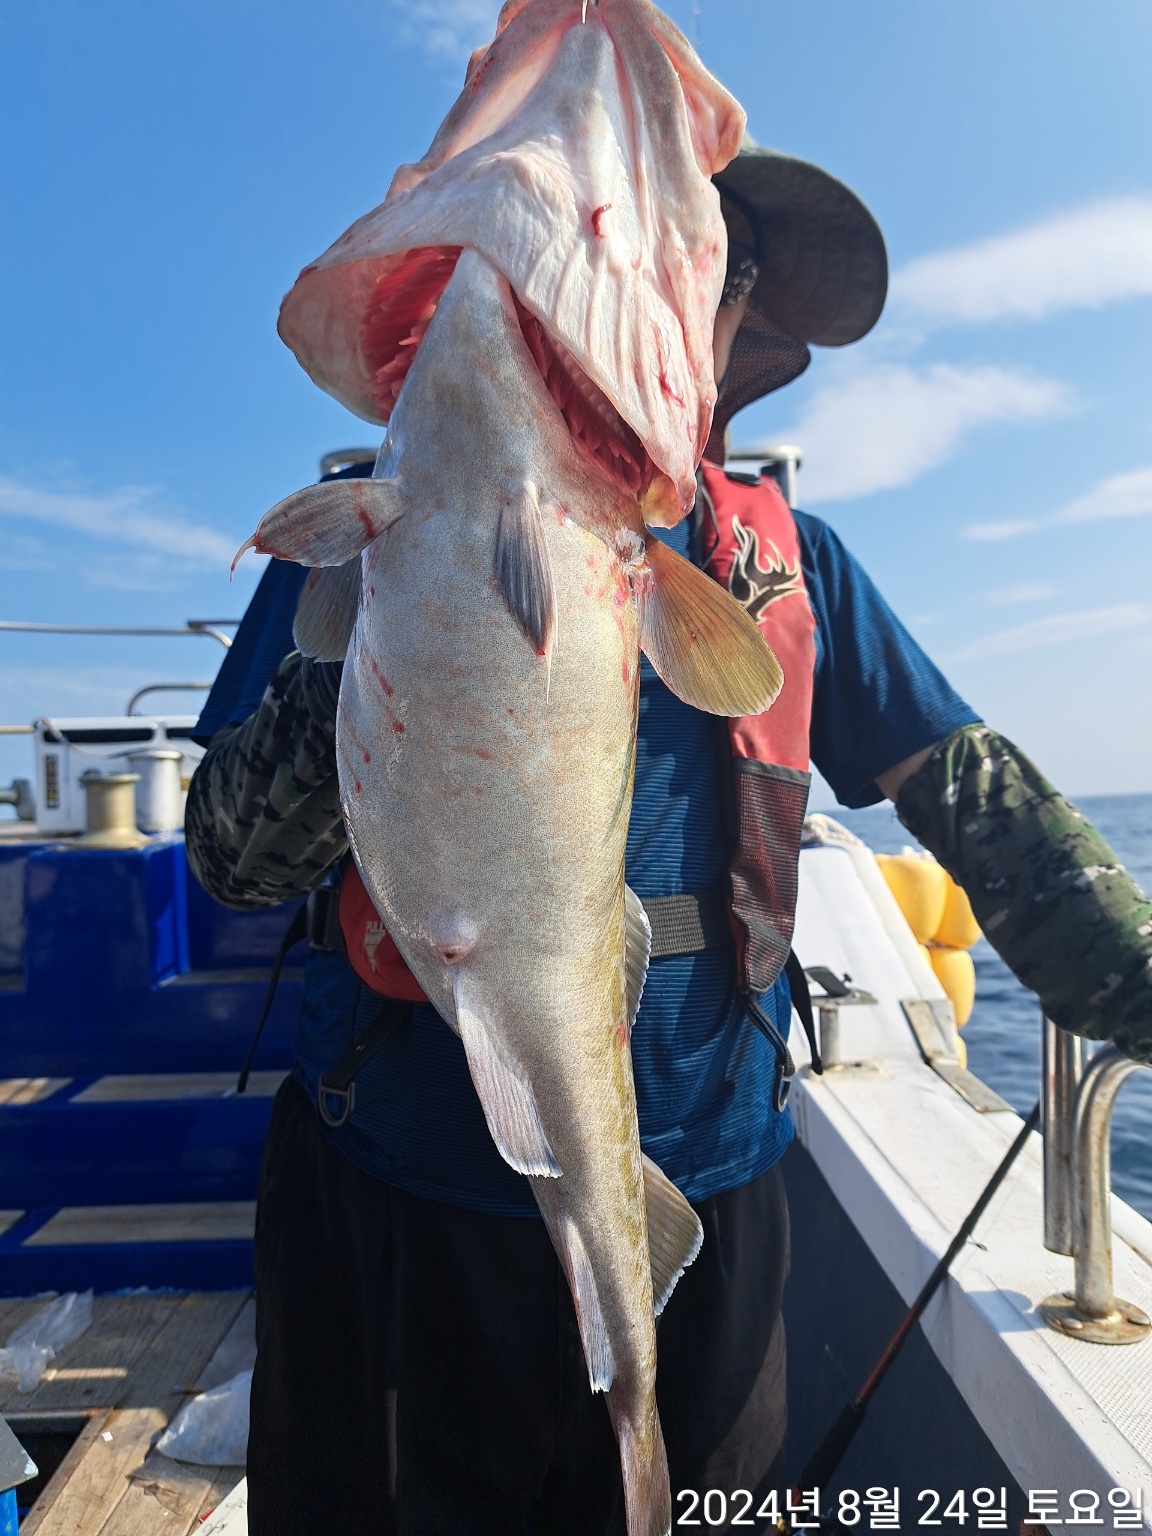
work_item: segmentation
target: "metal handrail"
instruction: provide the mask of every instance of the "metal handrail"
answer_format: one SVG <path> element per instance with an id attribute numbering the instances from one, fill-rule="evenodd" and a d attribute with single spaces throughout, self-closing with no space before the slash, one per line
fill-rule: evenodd
<path id="1" fill-rule="evenodd" d="M 238 624 L 240 620 L 188 620 L 182 628 L 117 626 L 98 626 L 0 620 L 0 631 L 7 632 L 159 637 L 206 636 L 214 639 L 226 649 L 231 647 L 232 639 L 215 626 Z"/>
<path id="2" fill-rule="evenodd" d="M 127 716 L 134 716 L 135 707 L 141 699 L 151 693 L 167 691 L 209 691 L 214 684 L 210 681 L 174 681 L 170 682 L 160 682 L 148 685 L 136 691 L 130 698 L 126 711 Z"/>
<path id="3" fill-rule="evenodd" d="M 1040 1306 L 1045 1321 L 1057 1331 L 1091 1342 L 1113 1344 L 1138 1343 L 1152 1332 L 1152 1321 L 1139 1307 L 1114 1295 L 1111 1242 L 1110 1199 L 1110 1127 L 1116 1095 L 1123 1082 L 1141 1066 L 1111 1044 L 1096 1051 L 1084 1069 L 1075 1093 L 1072 1130 L 1071 1247 L 1075 1263 L 1075 1290 L 1048 1297 Z"/>

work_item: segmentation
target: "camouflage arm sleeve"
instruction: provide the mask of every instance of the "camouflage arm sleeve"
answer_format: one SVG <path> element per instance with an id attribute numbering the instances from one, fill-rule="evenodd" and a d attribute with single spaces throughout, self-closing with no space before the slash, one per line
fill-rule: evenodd
<path id="1" fill-rule="evenodd" d="M 966 890 L 985 936 L 1025 986 L 1037 992 L 1048 1016 L 1060 1027 L 1097 1039 L 1109 1038 L 1135 1060 L 1152 1061 L 1152 904 L 1123 868 L 1103 838 L 1011 743 L 983 725 L 969 725 L 948 736 L 900 789 L 895 806 L 900 819 Z"/>
<path id="2" fill-rule="evenodd" d="M 285 659 L 266 690 L 258 710 L 245 722 L 216 737 L 194 775 L 188 797 L 185 827 L 188 858 L 195 875 L 209 893 L 228 907 L 247 908 L 278 904 L 314 889 L 348 847 L 339 802 L 335 747 L 335 718 L 340 666 L 314 662 L 294 652 Z"/>

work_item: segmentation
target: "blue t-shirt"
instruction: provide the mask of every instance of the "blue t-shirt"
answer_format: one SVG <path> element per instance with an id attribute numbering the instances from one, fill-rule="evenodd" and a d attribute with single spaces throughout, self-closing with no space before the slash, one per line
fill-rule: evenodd
<path id="1" fill-rule="evenodd" d="M 775 1050 L 736 1004 L 731 951 L 720 949 L 652 961 L 631 1043 L 642 1148 L 692 1200 L 747 1183 L 774 1165 L 792 1139 L 791 1117 L 772 1108 Z M 816 622 L 811 756 L 842 802 L 856 807 L 880 800 L 875 775 L 977 718 L 900 624 L 867 575 L 823 522 L 797 512 L 803 573 Z M 325 1132 L 342 1152 L 371 1174 L 425 1197 L 498 1214 L 536 1216 L 528 1181 L 505 1165 L 491 1141 L 459 1041 L 430 1007 L 415 1007 L 410 1024 L 390 1039 L 357 1078 L 355 1111 L 346 1126 Z M 645 658 L 641 667 L 635 789 L 626 852 L 626 879 L 641 898 L 724 889 L 728 847 L 721 819 L 724 723 L 687 706 L 666 689 Z M 375 1014 L 376 1001 L 340 956 L 314 954 L 309 962 L 297 1036 L 297 1077 L 314 1096 L 319 1073 L 339 1060 Z M 290 625 L 300 581 L 293 567 L 278 579 L 275 561 L 260 586 L 283 580 L 285 622 L 279 655 L 291 648 Z M 223 690 L 205 706 L 214 728 L 248 714 L 259 698 L 228 699 Z M 783 976 L 761 1004 L 781 1033 L 787 1034 L 791 999 Z M 681 554 L 688 554 L 688 520 L 660 536 Z M 253 691 L 255 677 L 238 662 L 233 671 Z"/>

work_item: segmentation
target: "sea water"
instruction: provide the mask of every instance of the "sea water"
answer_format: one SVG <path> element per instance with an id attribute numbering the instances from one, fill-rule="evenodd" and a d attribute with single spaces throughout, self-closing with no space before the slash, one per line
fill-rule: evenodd
<path id="1" fill-rule="evenodd" d="M 983 938 L 972 951 L 976 972 L 976 1004 L 963 1034 L 970 1069 L 1024 1115 L 1039 1097 L 1040 1045 L 1040 1011 L 1036 996 L 1024 988 Z M 1122 1087 L 1115 1103 L 1112 1134 L 1112 1182 L 1114 1190 L 1147 1218 L 1152 1219 L 1152 1068 L 1133 1074 Z M 1104 836 L 1143 891 L 1152 890 L 1152 795 L 1084 797 L 1076 805 Z M 915 842 L 895 817 L 894 809 L 887 803 L 858 812 L 837 808 L 827 812 L 863 839 L 876 852 L 894 853 Z"/>

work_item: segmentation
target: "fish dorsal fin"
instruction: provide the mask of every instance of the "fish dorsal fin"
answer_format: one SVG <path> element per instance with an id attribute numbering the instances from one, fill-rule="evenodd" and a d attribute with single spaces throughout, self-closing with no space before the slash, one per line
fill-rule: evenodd
<path id="1" fill-rule="evenodd" d="M 625 962 L 626 984 L 626 1019 L 629 1031 L 634 1024 L 646 979 L 651 947 L 651 929 L 645 909 L 633 890 L 625 884 Z"/>
<path id="2" fill-rule="evenodd" d="M 697 1215 L 685 1197 L 652 1160 L 643 1155 L 643 1173 L 655 1315 L 661 1314 L 680 1276 L 699 1254 L 703 1239 L 703 1228 Z"/>
<path id="3" fill-rule="evenodd" d="M 615 1364 L 608 1328 L 600 1300 L 594 1271 L 578 1228 L 572 1218 L 566 1217 L 560 1227 L 560 1244 L 569 1279 L 592 1392 L 609 1391 L 615 1376 Z"/>
<path id="4" fill-rule="evenodd" d="M 507 606 L 538 654 L 548 655 L 555 632 L 555 591 L 551 562 L 546 542 L 537 487 L 530 481 L 524 481 L 501 511 L 495 555 L 495 573 Z"/>
<path id="5" fill-rule="evenodd" d="M 470 1071 L 493 1141 L 504 1160 L 517 1172 L 538 1177 L 560 1177 L 561 1170 L 546 1136 L 531 1083 L 506 1056 L 486 1023 L 461 1000 L 459 978 L 456 987 L 456 1023 L 466 1054 Z"/>
<path id="6" fill-rule="evenodd" d="M 404 508 L 399 479 L 362 478 L 314 484 L 282 500 L 263 517 L 254 535 L 238 550 L 232 568 L 248 549 L 314 567 L 345 565 L 401 515 Z"/>
<path id="7" fill-rule="evenodd" d="M 362 580 L 361 557 L 357 555 L 343 565 L 331 567 L 319 567 L 310 571 L 298 600 L 293 626 L 293 638 L 297 647 L 304 655 L 320 661 L 341 661 L 345 658 L 355 623 L 360 600 Z"/>
<path id="8" fill-rule="evenodd" d="M 664 683 L 680 698 L 702 711 L 725 716 L 754 715 L 770 707 L 784 682 L 780 665 L 754 621 L 717 582 L 654 537 L 648 538 L 646 552 L 650 579 L 642 590 L 641 646 Z"/>

